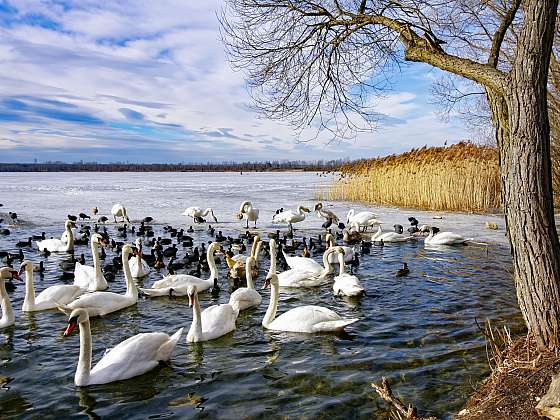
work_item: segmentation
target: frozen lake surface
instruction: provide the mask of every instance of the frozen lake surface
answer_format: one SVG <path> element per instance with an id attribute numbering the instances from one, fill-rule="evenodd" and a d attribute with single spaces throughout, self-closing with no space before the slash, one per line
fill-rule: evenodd
<path id="1" fill-rule="evenodd" d="M 456 412 L 488 369 L 482 337 L 474 322 L 488 319 L 509 324 L 515 332 L 523 329 L 511 277 L 511 259 L 501 216 L 453 214 L 375 207 L 387 231 L 397 222 L 406 227 L 408 216 L 415 216 L 421 223 L 457 232 L 485 244 L 425 250 L 422 241 L 372 248 L 369 255 L 363 255 L 357 272 L 368 294 L 359 300 L 336 299 L 329 284 L 320 288 L 282 291 L 278 313 L 300 305 L 316 304 L 329 307 L 341 315 L 361 319 L 342 335 L 310 335 L 268 332 L 260 324 L 268 303 L 268 290 L 264 290 L 261 307 L 240 314 L 235 332 L 215 341 L 198 344 L 186 344 L 184 335 L 170 365 L 130 380 L 107 385 L 77 388 L 72 383 L 80 345 L 78 337 L 61 337 L 66 324 L 64 315 L 55 311 L 21 314 L 24 287 L 20 284 L 11 295 L 18 325 L 0 332 L 0 385 L 0 409 L 1 417 L 76 417 L 143 418 L 177 417 L 222 418 L 297 417 L 368 418 L 385 416 L 387 407 L 374 394 L 369 384 L 387 375 L 397 393 L 418 405 L 422 412 L 447 418 Z M 212 207 L 218 218 L 217 229 L 232 237 L 245 230 L 243 224 L 234 218 L 241 202 L 249 199 L 262 213 L 257 229 L 266 241 L 266 233 L 283 227 L 272 225 L 271 218 L 277 208 L 314 207 L 314 191 L 331 179 L 309 173 L 103 173 L 0 173 L 0 212 L 16 211 L 22 223 L 9 227 L 13 234 L 0 238 L 0 250 L 16 251 L 15 242 L 44 231 L 48 237 L 61 235 L 66 214 L 90 213 L 96 205 L 105 216 L 116 201 L 125 205 L 133 222 L 149 215 L 155 219 L 154 229 L 160 234 L 165 224 L 186 228 L 193 223 L 180 214 L 189 206 Z M 153 331 L 175 332 L 180 326 L 190 327 L 192 313 L 185 298 L 163 298 L 154 300 L 141 299 L 135 307 L 92 321 L 94 364 L 111 347 L 135 333 Z M 36 291 L 61 282 L 58 262 L 69 256 L 55 254 L 44 260 L 36 250 L 23 250 L 33 262 L 45 261 L 46 272 L 43 277 L 36 276 Z M 218 298 L 201 293 L 201 307 L 228 302 L 230 290 L 224 263 L 220 267 L 221 292 Z M 313 214 L 296 227 L 296 236 L 318 236 L 322 221 Z M 343 202 L 323 204 L 344 219 L 347 210 L 369 208 Z M 195 226 L 195 244 L 211 240 L 204 226 Z M 404 260 L 411 268 L 410 276 L 397 279 L 394 274 Z M 122 292 L 125 288 L 121 273 L 108 290 Z M 146 286 L 163 276 L 164 272 L 153 271 L 142 283 Z M 269 263 L 265 257 L 257 283 L 260 288 Z M 485 229 L 485 221 L 496 222 L 501 228 L 495 231 Z M 88 245 L 75 249 L 91 260 Z M 109 224 L 109 232 L 114 234 L 114 224 Z M 114 256 L 109 250 L 107 262 Z"/>

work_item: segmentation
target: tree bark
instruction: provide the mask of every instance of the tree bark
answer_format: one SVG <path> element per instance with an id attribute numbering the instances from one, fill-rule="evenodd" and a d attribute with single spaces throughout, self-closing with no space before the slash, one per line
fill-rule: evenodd
<path id="1" fill-rule="evenodd" d="M 558 0 L 526 1 L 524 9 L 524 24 L 519 40 L 516 58 L 507 84 L 500 93 L 488 91 L 496 132 L 502 181 L 502 191 L 507 230 L 510 240 L 514 265 L 516 289 L 520 306 L 529 330 L 533 334 L 540 349 L 559 350 L 560 296 L 560 246 L 555 225 L 552 192 L 550 150 L 550 137 L 547 107 L 547 76 Z"/>

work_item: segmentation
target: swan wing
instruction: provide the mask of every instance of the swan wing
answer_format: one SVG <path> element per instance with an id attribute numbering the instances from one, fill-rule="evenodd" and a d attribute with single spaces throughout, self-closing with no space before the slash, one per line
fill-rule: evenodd
<path id="1" fill-rule="evenodd" d="M 346 273 L 345 274 L 335 277 L 335 281 L 333 285 L 333 290 L 335 294 L 343 294 L 347 296 L 356 296 L 361 294 L 364 292 L 364 288 L 361 285 L 357 277 Z"/>
<path id="2" fill-rule="evenodd" d="M 134 278 L 139 278 L 144 277 L 149 274 L 150 270 L 149 266 L 148 265 L 145 261 L 146 260 L 141 259 L 141 263 L 139 265 L 136 258 L 133 258 L 129 260 L 129 265 L 131 272 L 131 273 Z"/>
<path id="3" fill-rule="evenodd" d="M 318 276 L 314 273 L 306 271 L 302 271 L 297 269 L 291 269 L 278 274 L 279 284 L 280 287 L 314 287 L 318 286 L 322 284 L 324 280 Z"/>
<path id="4" fill-rule="evenodd" d="M 342 329 L 345 326 L 357 321 L 357 319 L 343 319 L 333 311 L 327 308 L 319 306 L 310 305 L 295 308 L 288 311 L 279 316 L 269 325 L 268 329 L 273 329 L 291 332 L 303 332 L 310 333 L 322 331 L 333 331 Z"/>
<path id="5" fill-rule="evenodd" d="M 74 278 L 74 285 L 78 286 L 84 289 L 88 289 L 91 282 L 95 280 L 95 271 L 94 267 L 90 266 L 84 265 L 78 262 L 75 263 Z"/>
<path id="6" fill-rule="evenodd" d="M 292 269 L 297 269 L 302 271 L 313 272 L 319 274 L 323 271 L 323 266 L 311 258 L 294 256 L 294 257 L 287 256 L 284 252 L 283 254 L 288 265 Z"/>
<path id="7" fill-rule="evenodd" d="M 236 328 L 235 324 L 239 311 L 229 304 L 223 304 L 219 305 L 214 305 L 207 308 L 201 313 L 202 334 L 203 334 L 205 340 L 210 340 L 224 335 L 232 331 Z"/>
<path id="8" fill-rule="evenodd" d="M 119 310 L 136 303 L 137 299 L 132 298 L 124 295 L 111 292 L 94 292 L 82 295 L 72 302 L 67 305 L 70 309 L 82 308 L 88 311 L 89 316 L 102 316 L 115 311 Z"/>
<path id="9" fill-rule="evenodd" d="M 76 298 L 84 293 L 84 290 L 78 286 L 72 285 L 56 285 L 49 287 L 37 295 L 35 301 L 37 305 L 48 302 L 53 304 L 53 308 L 60 304 L 67 304 L 75 300 Z"/>
<path id="10" fill-rule="evenodd" d="M 45 249 L 49 251 L 54 252 L 65 251 L 67 244 L 58 239 L 45 239 L 47 240 L 38 241 L 36 242 L 37 248 L 41 251 Z"/>
<path id="11" fill-rule="evenodd" d="M 243 287 L 236 290 L 230 295 L 229 304 L 235 309 L 239 311 L 247 309 L 251 307 L 258 306 L 262 302 L 262 298 L 260 294 L 255 289 Z"/>

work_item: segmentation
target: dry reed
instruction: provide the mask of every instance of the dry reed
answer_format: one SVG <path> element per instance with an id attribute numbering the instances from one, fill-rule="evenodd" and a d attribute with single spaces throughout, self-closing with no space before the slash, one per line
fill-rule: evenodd
<path id="1" fill-rule="evenodd" d="M 383 158 L 356 161 L 342 165 L 340 169 L 340 178 L 331 185 L 317 192 L 317 199 L 353 201 L 432 210 L 464 211 L 473 212 L 494 212 L 501 208 L 499 167 L 495 148 L 475 145 L 467 141 L 445 147 L 420 148 L 398 155 L 393 155 Z"/>

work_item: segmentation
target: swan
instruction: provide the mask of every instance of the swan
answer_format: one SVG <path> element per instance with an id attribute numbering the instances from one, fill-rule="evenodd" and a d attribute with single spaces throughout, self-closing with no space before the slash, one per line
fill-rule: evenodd
<path id="1" fill-rule="evenodd" d="M 254 228 L 256 228 L 256 224 L 259 216 L 259 209 L 255 209 L 250 201 L 245 201 L 241 204 L 240 209 L 236 216 L 240 221 L 245 213 L 247 223 L 246 224 L 246 228 L 249 229 L 249 221 L 254 222 Z"/>
<path id="2" fill-rule="evenodd" d="M 136 255 L 129 262 L 130 269 L 131 271 L 132 277 L 137 278 L 142 278 L 148 275 L 150 271 L 150 268 L 146 261 L 142 257 L 142 242 L 140 238 L 137 238 L 135 242 L 137 249 Z"/>
<path id="3" fill-rule="evenodd" d="M 323 261 L 324 267 L 320 266 L 322 271 L 318 272 L 305 271 L 305 269 L 293 268 L 278 274 L 278 283 L 280 287 L 314 287 L 319 286 L 324 283 L 325 278 L 333 271 L 333 268 L 329 261 L 329 256 L 335 252 L 336 248 L 328 248 L 323 255 Z M 277 258 L 274 255 L 274 260 Z"/>
<path id="4" fill-rule="evenodd" d="M 238 279 L 246 277 L 246 266 L 243 254 L 238 254 L 231 258 L 227 252 L 226 254 L 226 260 L 227 264 L 230 269 L 228 273 L 232 279 Z M 255 263 L 252 269 L 252 274 L 255 278 L 258 274 L 258 258 L 262 245 L 259 235 L 255 235 L 252 246 L 250 256 L 255 258 Z"/>
<path id="5" fill-rule="evenodd" d="M 200 207 L 188 207 L 182 214 L 182 215 L 190 217 L 192 217 L 194 222 L 197 222 L 204 217 L 209 214 L 211 214 L 215 222 L 217 223 L 218 221 L 214 213 L 212 208 L 208 208 L 203 211 Z"/>
<path id="6" fill-rule="evenodd" d="M 30 312 L 54 309 L 61 304 L 67 304 L 75 300 L 79 296 L 86 292 L 78 286 L 72 285 L 56 285 L 48 287 L 36 296 L 35 293 L 33 279 L 33 266 L 32 262 L 26 260 L 21 263 L 20 270 L 20 275 L 25 271 L 26 276 L 25 285 L 25 295 L 22 307 L 22 311 L 26 312 Z"/>
<path id="7" fill-rule="evenodd" d="M 93 234 L 91 238 L 90 243 L 93 260 L 93 267 L 82 264 L 76 260 L 74 274 L 74 284 L 85 290 L 92 292 L 105 290 L 108 286 L 107 282 L 101 269 L 100 260 L 98 249 L 98 245 L 105 246 L 109 243 L 104 237 L 99 234 Z"/>
<path id="8" fill-rule="evenodd" d="M 299 206 L 296 212 L 290 210 L 284 211 L 274 215 L 272 221 L 276 224 L 282 223 L 283 224 L 288 224 L 291 232 L 293 229 L 293 223 L 297 223 L 303 221 L 305 218 L 305 213 L 309 213 L 310 210 L 303 206 Z"/>
<path id="9" fill-rule="evenodd" d="M 340 263 L 339 275 L 334 278 L 333 290 L 334 294 L 339 296 L 342 295 L 353 297 L 362 295 L 365 291 L 360 283 L 358 278 L 354 275 L 345 272 L 344 251 L 340 247 L 336 247 L 339 248 L 338 255 L 339 265 Z"/>
<path id="10" fill-rule="evenodd" d="M 114 217 L 114 220 L 116 224 L 117 222 L 117 217 L 121 217 L 123 222 L 126 220 L 130 224 L 130 220 L 128 216 L 126 208 L 122 205 L 123 204 L 118 203 L 112 207 L 111 212 L 111 213 Z"/>
<path id="11" fill-rule="evenodd" d="M 67 327 L 64 333 L 65 337 L 69 336 L 78 325 L 80 334 L 80 352 L 74 380 L 75 386 L 85 386 L 99 384 L 104 384 L 116 381 L 128 379 L 145 373 L 157 367 L 160 362 L 166 362 L 170 360 L 172 353 L 182 334 L 184 328 L 181 328 L 171 336 L 162 332 L 141 333 L 124 340 L 108 351 L 104 355 L 92 369 L 92 339 L 88 312 L 84 308 L 73 309 L 70 315 Z"/>
<path id="12" fill-rule="evenodd" d="M 59 309 L 68 314 L 69 311 L 79 308 L 85 309 L 90 317 L 101 316 L 117 311 L 136 304 L 138 300 L 138 294 L 136 285 L 131 274 L 128 259 L 132 251 L 132 246 L 126 243 L 122 249 L 122 258 L 123 268 L 127 289 L 125 294 L 119 294 L 111 292 L 102 291 L 98 291 L 80 296 L 80 297 L 66 306 L 60 305 Z"/>
<path id="13" fill-rule="evenodd" d="M 381 222 L 377 219 L 377 215 L 370 211 L 363 211 L 356 214 L 353 208 L 347 212 L 347 225 L 354 227 L 359 230 L 363 227 L 363 231 L 372 226 L 381 224 Z"/>
<path id="14" fill-rule="evenodd" d="M 341 246 L 344 252 L 344 260 L 346 263 L 350 262 L 354 259 L 355 255 L 354 248 L 347 246 Z M 334 238 L 332 234 L 328 233 L 325 237 L 325 240 L 329 248 L 336 246 Z M 338 263 L 338 256 L 335 254 L 331 254 L 329 257 L 329 261 L 331 264 Z"/>
<path id="15" fill-rule="evenodd" d="M 395 232 L 396 231 L 386 232 L 384 234 L 380 225 L 377 232 L 373 234 L 371 238 L 371 242 L 379 242 L 383 241 L 384 243 L 388 243 L 392 242 L 394 243 L 401 242 L 405 242 L 412 238 L 411 237 Z"/>
<path id="16" fill-rule="evenodd" d="M 19 277 L 18 272 L 14 270 L 10 267 L 2 267 L 0 270 L 0 304 L 2 311 L 2 316 L 0 319 L 0 329 L 5 328 L 11 326 L 15 324 L 15 317 L 11 303 L 5 287 L 5 280 L 14 279 L 18 279 Z"/>
<path id="17" fill-rule="evenodd" d="M 152 288 L 140 288 L 140 291 L 150 297 L 167 296 L 174 295 L 179 296 L 183 296 L 187 295 L 187 290 L 189 285 L 197 285 L 197 291 L 204 291 L 212 287 L 217 288 L 218 271 L 214 259 L 214 252 L 220 248 L 219 243 L 214 242 L 207 247 L 207 260 L 210 270 L 210 277 L 206 280 L 191 275 L 183 274 L 179 274 L 169 275 L 153 283 Z"/>
<path id="18" fill-rule="evenodd" d="M 247 287 L 238 288 L 230 295 L 229 304 L 235 309 L 241 311 L 253 307 L 259 306 L 262 300 L 262 297 L 254 287 L 252 270 L 255 265 L 255 256 L 249 256 L 246 260 L 246 273 Z"/>
<path id="19" fill-rule="evenodd" d="M 425 238 L 424 243 L 426 245 L 452 245 L 463 244 L 469 240 L 458 234 L 450 232 L 440 232 L 439 228 L 435 227 L 430 227 L 430 234 Z"/>
<path id="20" fill-rule="evenodd" d="M 337 215 L 333 212 L 327 209 L 323 209 L 323 204 L 320 202 L 315 205 L 314 209 L 316 213 L 318 216 L 326 221 L 331 221 L 335 223 L 339 223 L 339 219 Z"/>
<path id="21" fill-rule="evenodd" d="M 78 240 L 82 240 L 86 238 L 87 236 L 86 234 L 80 233 L 76 227 L 72 227 L 72 232 L 74 240 L 74 241 Z M 67 243 L 68 239 L 68 235 L 66 231 L 61 235 L 61 241 L 65 243 Z"/>
<path id="22" fill-rule="evenodd" d="M 271 264 L 270 269 L 265 281 L 265 288 L 271 286 L 269 306 L 262 321 L 262 326 L 267 329 L 279 331 L 311 333 L 334 331 L 339 331 L 358 320 L 357 318 L 351 319 L 343 319 L 333 311 L 327 308 L 319 306 L 302 306 L 294 308 L 276 317 L 278 303 L 279 293 L 278 277 L 276 273 L 276 242 L 272 238 L 270 242 L 271 252 Z"/>
<path id="23" fill-rule="evenodd" d="M 72 228 L 74 226 L 74 222 L 67 220 L 65 223 L 65 232 L 69 241 L 65 242 L 60 239 L 47 239 L 40 241 L 36 242 L 37 247 L 40 251 L 44 251 L 46 249 L 50 252 L 72 252 L 74 249 L 74 238 Z"/>
<path id="24" fill-rule="evenodd" d="M 187 289 L 187 293 L 189 300 L 189 306 L 193 307 L 193 319 L 186 340 L 188 342 L 199 342 L 212 340 L 222 336 L 236 329 L 235 323 L 239 313 L 238 309 L 229 304 L 225 304 L 213 305 L 207 308 L 201 313 L 198 297 L 197 286 L 191 283 Z"/>

